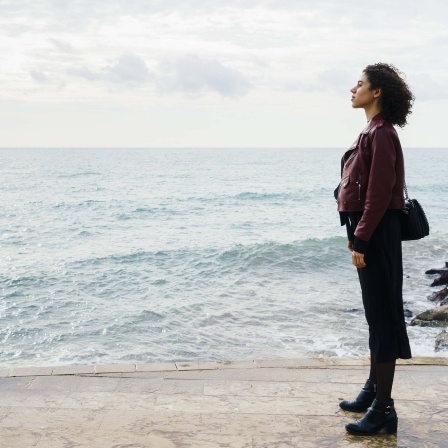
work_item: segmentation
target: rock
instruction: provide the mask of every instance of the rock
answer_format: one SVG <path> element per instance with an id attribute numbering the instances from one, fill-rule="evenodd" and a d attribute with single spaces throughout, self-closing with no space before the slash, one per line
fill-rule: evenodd
<path id="1" fill-rule="evenodd" d="M 442 332 L 437 335 L 435 342 L 435 351 L 437 352 L 443 350 L 448 350 L 448 332 L 444 329 Z"/>
<path id="2" fill-rule="evenodd" d="M 404 314 L 405 318 L 409 318 L 413 317 L 414 313 L 410 310 L 408 309 L 404 309 Z"/>
<path id="3" fill-rule="evenodd" d="M 445 269 L 431 269 L 427 271 L 424 273 L 428 275 L 432 275 L 436 274 L 439 275 L 443 274 L 448 271 Z"/>
<path id="4" fill-rule="evenodd" d="M 448 270 L 446 270 L 439 278 L 435 279 L 431 285 L 430 286 L 448 285 Z"/>
<path id="5" fill-rule="evenodd" d="M 421 326 L 440 327 L 448 326 L 448 305 L 440 306 L 426 311 L 418 315 L 411 321 L 410 325 L 414 326 L 417 325 Z"/>
<path id="6" fill-rule="evenodd" d="M 351 309 L 347 309 L 346 312 L 351 313 L 360 313 L 364 310 L 357 308 L 349 308 Z"/>
<path id="7" fill-rule="evenodd" d="M 447 298 L 448 298 L 448 286 L 443 289 L 439 291 L 432 293 L 429 297 L 428 295 L 428 300 L 432 301 L 433 302 L 441 302 Z"/>

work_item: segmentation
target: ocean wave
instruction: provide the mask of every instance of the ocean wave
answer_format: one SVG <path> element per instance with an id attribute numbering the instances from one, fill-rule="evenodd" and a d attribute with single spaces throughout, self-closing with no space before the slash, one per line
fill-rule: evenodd
<path id="1" fill-rule="evenodd" d="M 246 268 L 258 266 L 285 267 L 307 270 L 320 269 L 322 265 L 322 260 L 325 259 L 325 267 L 336 259 L 340 259 L 341 253 L 344 248 L 345 251 L 346 239 L 341 237 L 331 237 L 329 238 L 319 239 L 315 238 L 284 244 L 272 242 L 250 245 L 237 245 L 232 248 L 221 253 L 219 257 L 220 261 L 226 264 L 231 263 L 238 263 Z"/>
<path id="2" fill-rule="evenodd" d="M 135 213 L 154 213 L 154 212 L 156 209 L 148 207 L 139 207 L 134 210 Z"/>
<path id="3" fill-rule="evenodd" d="M 61 174 L 56 177 L 61 178 L 74 178 L 83 177 L 96 176 L 100 176 L 101 174 L 102 173 L 91 171 L 84 171 L 86 172 L 81 172 L 70 174 Z"/>
<path id="4" fill-rule="evenodd" d="M 225 272 L 252 269 L 290 269 L 310 272 L 328 267 L 340 261 L 342 253 L 346 251 L 346 239 L 341 237 L 332 237 L 321 239 L 310 239 L 288 243 L 269 242 L 244 245 L 239 243 L 228 249 L 208 248 L 200 250 L 187 248 L 159 251 L 150 251 L 138 250 L 130 253 L 114 254 L 103 257 L 80 260 L 76 264 L 80 267 L 90 265 L 139 265 L 147 269 L 168 267 L 172 271 L 188 272 L 192 276 L 197 275 L 208 276 L 212 273 L 221 275 Z M 161 284 L 166 278 L 159 278 L 157 284 Z"/>
<path id="5" fill-rule="evenodd" d="M 177 210 L 173 208 L 161 207 L 138 207 L 132 211 L 120 212 L 113 215 L 119 220 L 130 220 L 135 219 L 139 220 L 158 215 L 158 217 L 165 216 L 173 217 L 174 216 L 181 216 L 185 214 L 184 212 Z"/>
<path id="6" fill-rule="evenodd" d="M 104 257 L 92 258 L 76 262 L 76 264 L 92 264 L 96 265 L 101 264 L 106 264 L 111 262 L 114 264 L 132 264 L 138 262 L 146 262 L 151 260 L 159 256 L 164 256 L 166 253 L 159 251 L 155 252 L 151 252 L 140 250 L 134 252 L 122 254 L 112 254 Z"/>
<path id="7" fill-rule="evenodd" d="M 60 202 L 53 205 L 52 208 L 61 208 L 65 209 L 76 208 L 86 208 L 94 207 L 100 204 L 104 204 L 108 203 L 106 201 L 92 200 L 87 200 L 80 202 L 76 203 Z"/>
<path id="8" fill-rule="evenodd" d="M 287 193 L 268 193 L 248 192 L 242 192 L 232 197 L 239 200 L 253 200 L 260 201 L 264 200 L 281 199 L 283 200 L 288 199 L 290 200 L 296 198 L 292 195 Z"/>
<path id="9" fill-rule="evenodd" d="M 234 194 L 224 194 L 218 193 L 202 196 L 195 196 L 177 197 L 175 202 L 182 203 L 193 204 L 198 203 L 210 205 L 227 205 L 231 203 L 243 201 L 245 202 L 264 203 L 272 204 L 295 203 L 305 202 L 316 198 L 316 196 L 328 197 L 332 197 L 333 193 L 333 188 L 329 188 L 311 185 L 303 185 L 292 190 L 285 192 L 267 192 L 245 191 Z"/>

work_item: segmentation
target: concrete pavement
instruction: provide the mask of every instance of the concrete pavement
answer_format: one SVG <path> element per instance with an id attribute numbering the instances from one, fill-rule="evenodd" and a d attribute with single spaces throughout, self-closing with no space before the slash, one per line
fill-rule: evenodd
<path id="1" fill-rule="evenodd" d="M 0 448 L 36 447 L 41 448 L 102 447 L 199 448 L 338 447 L 353 447 L 448 448 L 448 358 L 416 358 L 398 363 L 393 394 L 399 419 L 398 435 L 389 436 L 385 434 L 364 438 L 347 435 L 343 425 L 363 415 L 343 412 L 337 405 L 341 399 L 354 398 L 368 375 L 368 359 L 364 358 L 309 359 L 233 362 L 218 362 L 45 367 L 0 369 Z"/>

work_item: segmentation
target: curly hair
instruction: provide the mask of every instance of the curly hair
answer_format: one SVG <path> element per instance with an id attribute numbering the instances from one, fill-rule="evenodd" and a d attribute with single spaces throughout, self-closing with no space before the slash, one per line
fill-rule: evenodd
<path id="1" fill-rule="evenodd" d="M 370 83 L 370 89 L 373 90 L 380 88 L 382 91 L 382 112 L 386 119 L 394 125 L 398 125 L 400 127 L 404 127 L 407 123 L 407 117 L 413 112 L 411 111 L 415 98 L 408 85 L 404 80 L 401 73 L 397 68 L 390 64 L 381 63 L 377 63 L 372 65 L 368 65 L 363 71 L 366 75 Z"/>

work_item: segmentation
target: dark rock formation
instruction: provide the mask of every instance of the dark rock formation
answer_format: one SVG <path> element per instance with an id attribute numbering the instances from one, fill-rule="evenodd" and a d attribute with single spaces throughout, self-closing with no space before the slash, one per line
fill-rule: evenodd
<path id="1" fill-rule="evenodd" d="M 431 327 L 443 327 L 448 326 L 448 286 L 445 286 L 442 290 L 432 293 L 427 299 L 440 305 L 438 307 L 428 310 L 418 315 L 411 321 L 410 325 L 415 325 Z M 448 285 L 448 262 L 445 262 L 445 268 L 439 269 L 430 269 L 424 273 L 428 275 L 439 275 L 439 277 L 434 280 L 430 286 Z M 448 334 L 447 330 L 443 330 L 436 338 L 435 343 L 435 351 L 448 350 Z"/>
<path id="2" fill-rule="evenodd" d="M 432 293 L 429 297 L 428 295 L 428 300 L 438 303 L 443 301 L 448 298 L 448 286 L 443 289 L 439 291 Z"/>
<path id="3" fill-rule="evenodd" d="M 415 326 L 416 325 L 422 326 L 441 327 L 448 326 L 448 305 L 445 305 L 428 310 L 416 316 L 409 325 Z"/>
<path id="4" fill-rule="evenodd" d="M 437 335 L 435 342 L 435 351 L 437 352 L 443 350 L 448 350 L 448 332 L 444 329 L 442 332 Z"/>
<path id="5" fill-rule="evenodd" d="M 430 286 L 448 285 L 448 270 L 445 270 L 440 276 L 439 278 L 435 279 L 431 285 Z"/>
<path id="6" fill-rule="evenodd" d="M 445 269 L 431 269 L 427 271 L 426 270 L 425 274 L 430 275 L 439 275 L 443 274 L 448 271 Z"/>

